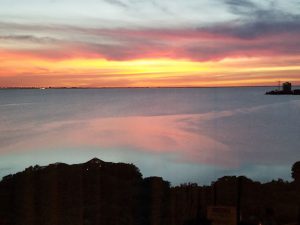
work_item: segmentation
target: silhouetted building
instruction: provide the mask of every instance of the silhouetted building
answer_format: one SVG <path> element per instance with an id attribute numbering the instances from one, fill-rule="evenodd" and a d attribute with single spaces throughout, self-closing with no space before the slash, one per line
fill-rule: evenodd
<path id="1" fill-rule="evenodd" d="M 282 85 L 282 90 L 273 90 L 265 93 L 268 95 L 300 95 L 300 90 L 292 90 L 292 84 L 289 82 L 284 82 Z"/>
<path id="2" fill-rule="evenodd" d="M 292 84 L 290 82 L 286 82 L 282 84 L 282 90 L 285 92 L 291 92 L 292 90 Z"/>

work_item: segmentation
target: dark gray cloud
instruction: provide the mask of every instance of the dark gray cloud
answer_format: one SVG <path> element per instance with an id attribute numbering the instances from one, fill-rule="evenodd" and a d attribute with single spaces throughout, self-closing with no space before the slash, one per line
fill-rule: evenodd
<path id="1" fill-rule="evenodd" d="M 0 40 L 8 41 L 12 40 L 13 41 L 27 41 L 37 43 L 54 43 L 60 41 L 54 38 L 48 37 L 39 37 L 32 35 L 0 35 Z"/>
<path id="2" fill-rule="evenodd" d="M 272 35 L 281 35 L 282 33 L 299 34 L 300 32 L 300 14 L 296 14 L 283 9 L 284 8 L 280 7 L 278 1 L 271 0 L 269 1 L 265 1 L 261 4 L 252 0 L 224 0 L 224 4 L 228 7 L 229 11 L 238 16 L 239 16 L 237 20 L 233 21 L 230 25 L 216 24 L 212 26 L 207 28 L 211 32 L 232 36 L 243 39 L 248 39 L 267 36 Z"/>
<path id="3" fill-rule="evenodd" d="M 256 4 L 249 0 L 224 0 L 225 4 L 228 6 L 230 11 L 235 14 L 248 14 L 252 12 L 257 10 L 258 8 L 258 6 Z"/>
<path id="4" fill-rule="evenodd" d="M 272 21 L 268 19 L 263 18 L 252 21 L 246 22 L 241 24 L 223 25 L 223 24 L 205 28 L 200 28 L 200 30 L 205 30 L 212 33 L 220 35 L 227 36 L 235 37 L 241 39 L 253 39 L 263 37 L 267 38 L 272 35 L 292 34 L 299 35 L 300 33 L 300 17 L 296 16 L 291 18 L 286 18 L 283 20 Z"/>
<path id="5" fill-rule="evenodd" d="M 128 8 L 129 6 L 127 4 L 120 0 L 103 0 L 106 2 L 110 4 L 115 5 L 119 7 Z"/>

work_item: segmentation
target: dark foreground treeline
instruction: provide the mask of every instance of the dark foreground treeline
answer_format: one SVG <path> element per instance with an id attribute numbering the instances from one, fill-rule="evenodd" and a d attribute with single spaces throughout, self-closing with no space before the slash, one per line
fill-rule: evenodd
<path id="1" fill-rule="evenodd" d="M 210 186 L 201 187 L 194 184 L 188 184 L 177 187 L 170 187 L 169 183 L 158 177 L 143 178 L 137 167 L 131 164 L 102 162 L 96 158 L 86 163 L 73 165 L 61 164 L 52 164 L 46 167 L 31 167 L 22 172 L 5 177 L 0 183 L 0 225 L 82 225 L 86 224 L 113 225 L 180 225 L 209 224 L 206 218 L 207 206 L 215 205 L 232 206 L 238 207 L 240 214 L 240 223 L 249 224 L 256 224 L 266 221 L 278 224 L 299 223 L 300 191 L 296 181 L 291 183 L 280 181 L 263 184 L 251 181 L 245 177 L 223 177 Z"/>

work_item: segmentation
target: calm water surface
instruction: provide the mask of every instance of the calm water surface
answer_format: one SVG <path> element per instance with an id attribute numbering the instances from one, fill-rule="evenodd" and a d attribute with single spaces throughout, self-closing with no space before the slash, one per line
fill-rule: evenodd
<path id="1" fill-rule="evenodd" d="M 216 178 L 226 175 L 245 175 L 255 180 L 266 181 L 279 178 L 290 179 L 290 168 L 293 162 L 300 160 L 300 96 L 265 96 L 264 92 L 273 88 L 257 88 L 162 88 L 106 89 L 58 89 L 36 90 L 0 90 L 0 176 L 21 170 L 30 165 L 35 164 L 45 165 L 57 161 L 69 163 L 83 162 L 93 157 L 97 157 L 107 161 L 135 163 L 145 176 L 157 175 L 169 180 L 174 184 L 191 181 L 201 184 L 208 184 Z"/>

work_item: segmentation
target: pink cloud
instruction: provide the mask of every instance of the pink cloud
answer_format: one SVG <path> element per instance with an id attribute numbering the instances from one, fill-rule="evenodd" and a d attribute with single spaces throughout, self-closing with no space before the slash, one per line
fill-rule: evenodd
<path id="1" fill-rule="evenodd" d="M 48 32 L 54 36 L 52 37 L 45 36 L 41 37 L 37 37 L 33 35 L 11 36 L 2 37 L 6 42 L 10 39 L 26 46 L 28 42 L 39 43 L 40 48 L 31 48 L 10 50 L 12 53 L 23 54 L 34 57 L 58 60 L 73 58 L 104 58 L 110 60 L 128 60 L 144 58 L 162 58 L 187 59 L 195 61 L 209 61 L 220 60 L 229 57 L 260 57 L 264 56 L 269 57 L 280 56 L 299 55 L 298 47 L 300 43 L 300 32 L 295 23 L 290 22 L 284 26 L 293 28 L 293 30 L 282 28 L 282 23 L 277 29 L 276 24 L 258 24 L 256 31 L 254 24 L 220 24 L 209 27 L 195 28 L 173 28 L 167 29 L 155 28 L 132 28 L 106 29 L 71 27 L 66 27 L 65 32 L 62 27 L 58 27 L 59 38 L 55 38 L 55 28 L 51 27 Z M 36 29 L 42 32 L 46 32 L 44 28 L 37 27 Z"/>

